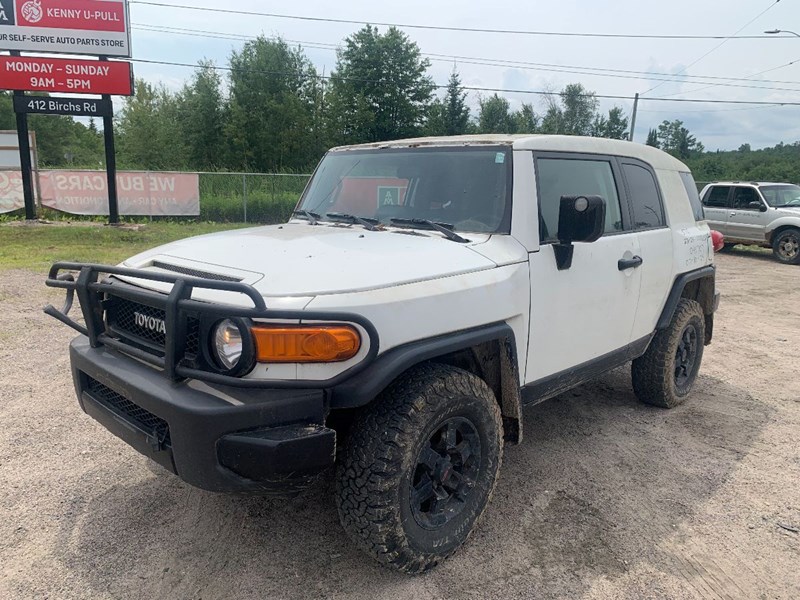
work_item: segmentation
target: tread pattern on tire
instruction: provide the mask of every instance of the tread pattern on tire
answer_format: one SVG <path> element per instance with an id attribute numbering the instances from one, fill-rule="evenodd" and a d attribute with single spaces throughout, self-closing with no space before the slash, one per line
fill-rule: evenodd
<path id="1" fill-rule="evenodd" d="M 386 566 L 409 573 L 421 573 L 433 567 L 457 550 L 457 546 L 445 554 L 424 554 L 411 547 L 402 528 L 398 498 L 397 482 L 404 465 L 416 458 L 411 456 L 412 449 L 403 444 L 413 438 L 425 414 L 455 396 L 469 396 L 485 399 L 496 428 L 499 450 L 494 457 L 487 454 L 486 459 L 497 462 L 485 504 L 489 503 L 502 459 L 502 421 L 500 409 L 493 393 L 483 380 L 466 371 L 442 364 L 427 363 L 414 368 L 397 379 L 353 424 L 346 452 L 337 474 L 336 492 L 340 520 L 345 530 L 360 548 Z M 473 527 L 480 519 L 482 508 L 474 522 Z"/>
<path id="2" fill-rule="evenodd" d="M 705 334 L 704 314 L 699 303 L 682 297 L 679 301 L 669 327 L 657 332 L 644 355 L 634 360 L 631 368 L 633 388 L 638 399 L 644 403 L 664 408 L 672 408 L 682 403 L 686 396 L 677 396 L 674 384 L 674 362 L 677 339 L 682 333 L 684 328 L 693 317 L 700 317 L 698 336 L 699 340 L 697 362 L 701 363 L 703 352 L 703 342 Z"/>

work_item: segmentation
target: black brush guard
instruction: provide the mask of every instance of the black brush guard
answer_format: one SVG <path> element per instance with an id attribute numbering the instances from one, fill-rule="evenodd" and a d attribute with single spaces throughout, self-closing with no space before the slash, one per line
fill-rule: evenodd
<path id="1" fill-rule="evenodd" d="M 119 351 L 162 369 L 165 376 L 171 380 L 192 379 L 243 388 L 331 388 L 366 368 L 378 353 L 379 340 L 377 331 L 370 321 L 360 315 L 350 313 L 268 309 L 262 296 L 251 285 L 239 282 L 213 280 L 184 275 L 97 264 L 59 262 L 51 266 L 46 286 L 66 290 L 65 303 L 60 310 L 48 304 L 43 311 L 88 337 L 92 348 L 103 346 Z M 369 340 L 368 352 L 362 361 L 336 376 L 326 380 L 266 380 L 246 379 L 185 365 L 187 324 L 190 317 L 199 317 L 204 323 L 213 323 L 227 318 L 356 323 L 367 333 Z M 164 310 L 166 336 L 163 357 L 110 336 L 106 326 L 105 311 L 108 299 L 118 297 Z M 253 308 L 192 300 L 193 289 L 209 289 L 242 294 L 252 302 Z M 167 294 L 130 285 L 118 285 L 99 277 L 104 274 L 173 284 L 171 292 Z M 76 294 L 82 311 L 85 327 L 68 317 Z M 77 280 L 71 272 L 78 272 Z"/>

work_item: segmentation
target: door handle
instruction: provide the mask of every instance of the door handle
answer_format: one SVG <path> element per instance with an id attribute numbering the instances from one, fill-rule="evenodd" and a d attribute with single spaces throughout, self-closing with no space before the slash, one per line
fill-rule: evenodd
<path id="1" fill-rule="evenodd" d="M 628 259 L 623 258 L 618 261 L 618 270 L 623 271 L 632 268 L 638 267 L 643 263 L 643 259 L 638 255 Z"/>
<path id="2" fill-rule="evenodd" d="M 735 212 L 730 212 L 730 216 L 736 216 L 737 213 Z"/>

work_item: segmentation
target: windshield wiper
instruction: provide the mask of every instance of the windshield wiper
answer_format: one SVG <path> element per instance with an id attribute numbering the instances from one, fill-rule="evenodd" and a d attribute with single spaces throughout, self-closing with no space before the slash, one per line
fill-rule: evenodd
<path id="1" fill-rule="evenodd" d="M 311 225 L 318 225 L 318 220 L 322 217 L 319 214 L 311 211 L 300 209 L 302 210 L 296 210 L 291 213 L 295 216 L 299 216 L 304 217 L 308 220 Z"/>
<path id="2" fill-rule="evenodd" d="M 471 241 L 453 232 L 452 230 L 454 226 L 448 223 L 434 222 L 426 219 L 410 218 L 391 218 L 390 221 L 394 224 L 415 228 L 434 230 L 441 233 L 450 240 L 459 243 L 468 243 Z"/>
<path id="3" fill-rule="evenodd" d="M 380 220 L 368 217 L 363 217 L 344 213 L 330 212 L 325 215 L 326 218 L 331 220 L 348 222 L 352 224 L 357 223 L 363 226 L 370 231 L 381 231 Z"/>

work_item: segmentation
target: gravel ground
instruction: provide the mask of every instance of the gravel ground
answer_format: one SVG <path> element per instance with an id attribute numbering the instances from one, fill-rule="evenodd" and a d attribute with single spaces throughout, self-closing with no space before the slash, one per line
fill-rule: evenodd
<path id="1" fill-rule="evenodd" d="M 0 280 L 0 422 L 0 598 L 416 598 L 800 598 L 800 365 L 796 356 L 800 335 L 800 268 L 780 265 L 765 256 L 746 251 L 720 255 L 718 285 L 723 294 L 713 345 L 707 348 L 700 379 L 690 402 L 669 412 L 638 404 L 631 391 L 628 368 L 621 369 L 525 412 L 526 441 L 507 450 L 497 490 L 481 525 L 464 549 L 427 576 L 409 577 L 384 570 L 355 550 L 339 527 L 329 480 L 297 499 L 284 501 L 216 495 L 191 488 L 171 475 L 150 468 L 145 460 L 82 413 L 74 399 L 66 349 L 72 331 L 40 313 L 42 305 L 59 297 L 42 286 L 42 275 L 21 271 L 4 272 Z"/>

